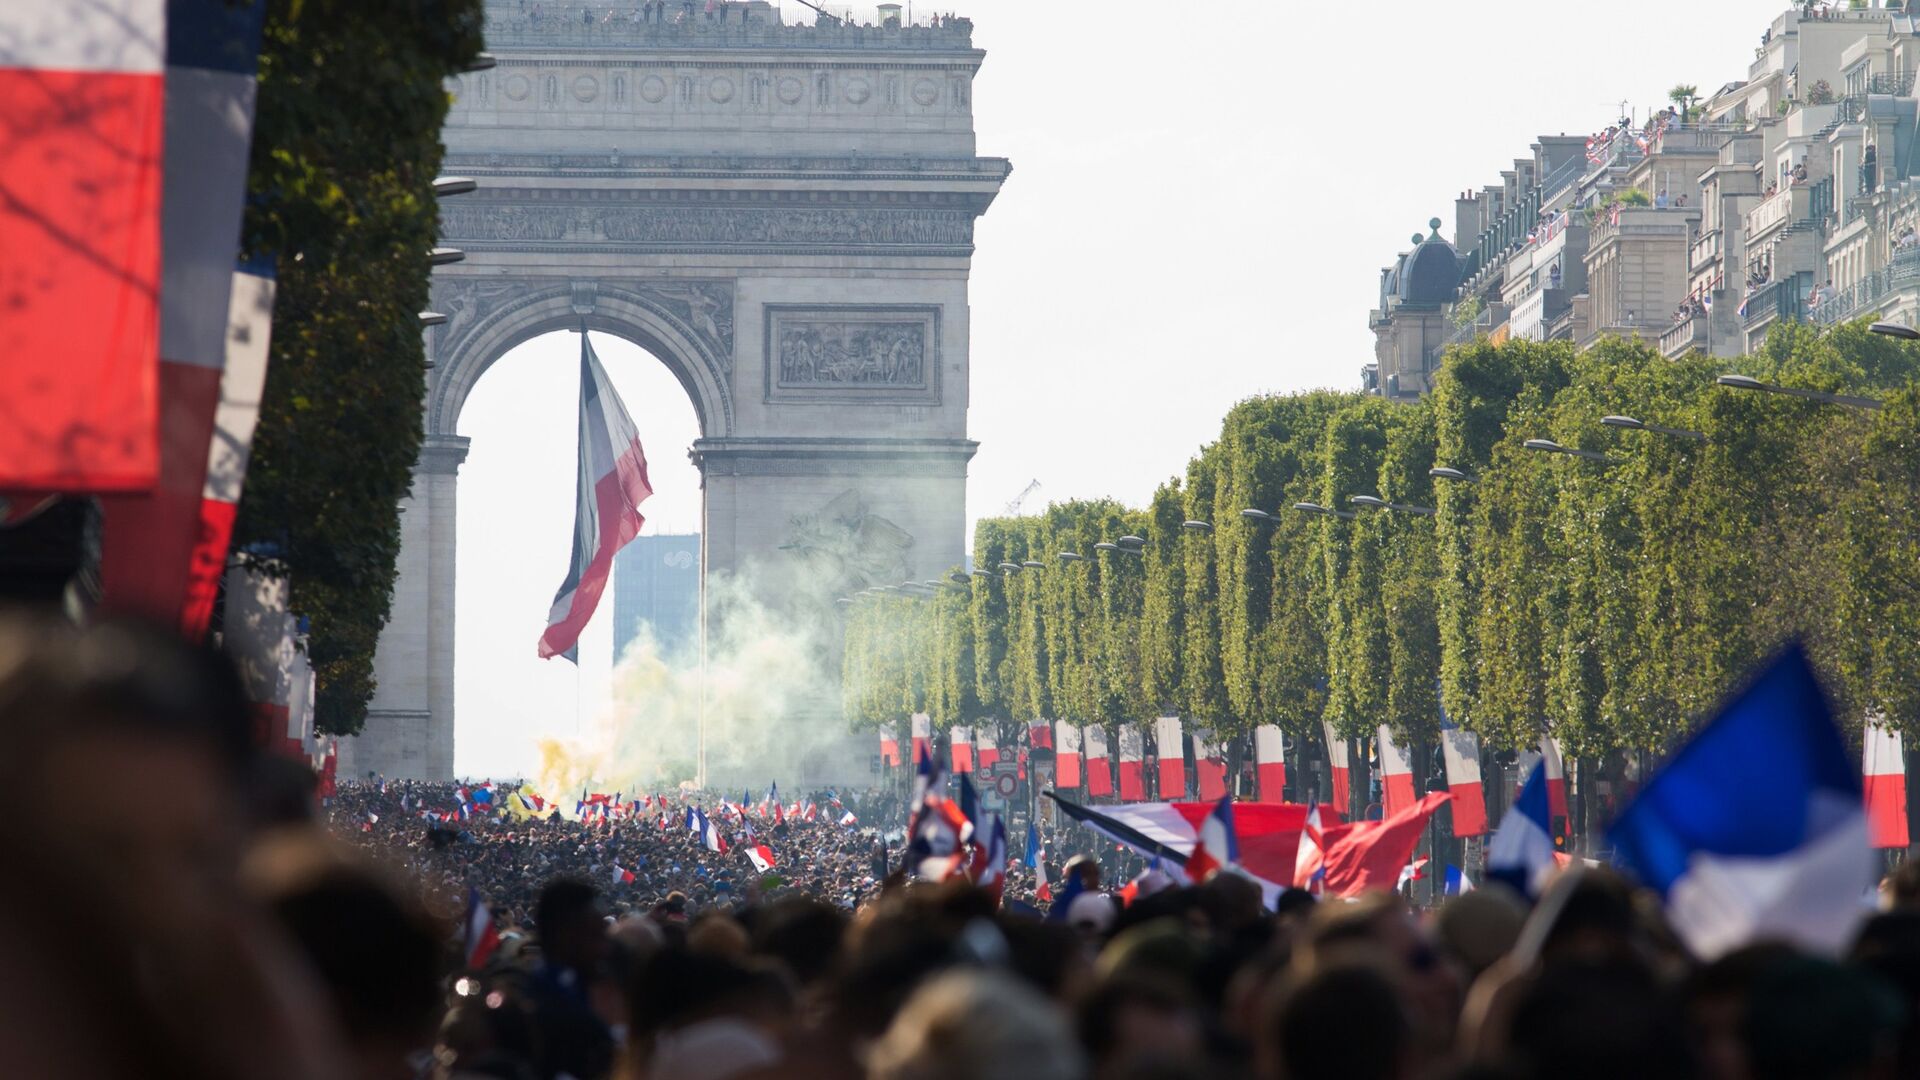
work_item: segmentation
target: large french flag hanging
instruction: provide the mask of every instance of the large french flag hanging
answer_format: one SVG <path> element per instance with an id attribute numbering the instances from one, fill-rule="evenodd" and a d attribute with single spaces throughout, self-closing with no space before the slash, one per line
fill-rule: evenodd
<path id="1" fill-rule="evenodd" d="M 1109 796 L 1113 793 L 1112 768 L 1109 758 L 1107 736 L 1104 726 L 1090 723 L 1083 728 L 1083 735 L 1087 792 L 1089 796 Z"/>
<path id="2" fill-rule="evenodd" d="M 1143 752 L 1144 748 L 1143 735 L 1136 724 L 1120 724 L 1117 730 L 1118 755 L 1117 766 L 1119 796 L 1122 801 L 1135 802 L 1145 800 Z"/>
<path id="3" fill-rule="evenodd" d="M 1199 800 L 1205 802 L 1216 802 L 1227 795 L 1226 766 L 1223 747 L 1210 729 L 1196 730 L 1193 738 L 1196 784 Z"/>
<path id="4" fill-rule="evenodd" d="M 1264 724 L 1256 727 L 1254 731 L 1254 746 L 1259 797 L 1263 802 L 1281 802 L 1286 780 L 1286 771 L 1283 734 L 1276 725 Z"/>
<path id="5" fill-rule="evenodd" d="M 1453 835 L 1463 838 L 1483 835 L 1488 828 L 1477 735 L 1455 726 L 1442 707 L 1440 714 L 1440 737 L 1449 792 L 1454 796 L 1451 802 Z"/>
<path id="6" fill-rule="evenodd" d="M 637 535 L 644 521 L 638 506 L 651 495 L 644 452 L 633 424 L 594 353 L 584 326 L 581 332 L 581 397 L 575 538 L 569 574 L 557 594 L 537 650 L 541 659 L 562 655 L 575 660 L 578 637 L 592 615 L 609 576 L 614 554 Z"/>
<path id="7" fill-rule="evenodd" d="M 996 723 L 990 719 L 975 727 L 974 733 L 976 764 L 977 770 L 983 772 L 990 771 L 994 764 L 998 762 L 1000 755 L 993 729 Z"/>
<path id="8" fill-rule="evenodd" d="M 1055 787 L 1061 790 L 1078 789 L 1081 785 L 1081 763 L 1082 741 L 1081 727 L 1064 721 L 1056 723 L 1056 764 Z"/>
<path id="9" fill-rule="evenodd" d="M 889 767 L 898 767 L 901 763 L 897 730 L 892 724 L 882 724 L 879 730 L 880 752 L 882 764 Z"/>
<path id="10" fill-rule="evenodd" d="M 1620 864 L 1662 896 L 1669 922 L 1698 958 L 1708 962 L 1755 940 L 1777 939 L 1834 955 L 1844 948 L 1867 911 L 1862 899 L 1877 877 L 1859 779 L 1828 702 L 1803 652 L 1791 649 L 1705 726 L 1652 778 L 1607 832 Z"/>
<path id="11" fill-rule="evenodd" d="M 972 733 L 970 728 L 956 725 L 950 731 L 951 772 L 963 775 L 974 771 Z"/>
<path id="12" fill-rule="evenodd" d="M 1905 765 L 1901 734 L 1876 717 L 1870 717 L 1864 729 L 1863 769 L 1865 802 L 1870 844 L 1875 849 L 1905 849 L 1909 843 Z"/>
<path id="13" fill-rule="evenodd" d="M 7 136 L 0 140 L 0 295 L 0 398 L 7 412 L 0 429 L 0 489 L 83 492 L 147 490 L 158 476 L 158 386 L 165 81 L 163 70 L 169 6 L 165 0 L 17 0 L 0 4 L 0 116 L 5 116 Z M 230 234 L 222 269 L 231 273 L 235 245 Z"/>
<path id="14" fill-rule="evenodd" d="M 1415 798 L 1413 771 L 1410 749 L 1395 742 L 1388 725 L 1380 725 L 1377 732 L 1378 750 L 1383 792 L 1383 813 L 1389 817 L 1413 805 Z"/>
<path id="15" fill-rule="evenodd" d="M 1158 758 L 1158 791 L 1161 798 L 1169 800 L 1183 800 L 1186 795 L 1185 751 L 1181 720 L 1176 716 L 1166 716 L 1155 719 L 1155 747 Z"/>
<path id="16" fill-rule="evenodd" d="M 920 763 L 928 758 L 931 738 L 931 719 L 928 713 L 914 713 L 911 717 L 911 750 L 914 767 L 918 768 Z"/>
<path id="17" fill-rule="evenodd" d="M 272 268 L 267 261 L 235 273 L 250 154 L 264 0 L 231 5 L 224 0 L 168 0 L 162 267 L 158 356 L 158 476 L 150 491 L 104 498 L 101 565 L 102 607 L 180 626 L 194 638 L 204 633 L 210 608 L 208 590 L 217 583 L 239 494 L 239 477 L 222 478 L 218 496 L 209 501 L 209 465 L 243 469 L 265 376 L 267 324 L 271 314 Z"/>

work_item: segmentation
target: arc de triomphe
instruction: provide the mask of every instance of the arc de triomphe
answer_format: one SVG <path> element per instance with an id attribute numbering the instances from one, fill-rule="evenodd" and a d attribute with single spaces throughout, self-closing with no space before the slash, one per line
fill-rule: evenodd
<path id="1" fill-rule="evenodd" d="M 403 519 L 403 546 L 391 618 L 377 649 L 378 688 L 363 735 L 343 747 L 342 773 L 442 779 L 453 775 L 456 481 L 469 441 L 456 433 L 463 402 L 490 365 L 519 343 L 546 332 L 588 327 L 632 340 L 666 363 L 687 391 L 702 424 L 692 455 L 704 478 L 703 570 L 708 575 L 783 556 L 798 530 L 859 532 L 879 521 L 892 541 L 869 575 L 886 584 L 929 578 L 963 561 L 969 356 L 967 285 L 974 226 L 1011 170 L 1007 161 L 975 155 L 971 85 L 983 59 L 964 19 L 934 27 L 782 26 L 770 4 L 728 3 L 726 26 L 705 17 L 705 5 L 669 0 L 656 22 L 635 19 L 637 5 L 607 7 L 487 0 L 487 40 L 498 67 L 460 77 L 446 131 L 446 173 L 477 177 L 480 190 L 443 204 L 442 241 L 467 257 L 434 273 L 433 308 L 449 320 L 429 331 L 425 442 Z"/>

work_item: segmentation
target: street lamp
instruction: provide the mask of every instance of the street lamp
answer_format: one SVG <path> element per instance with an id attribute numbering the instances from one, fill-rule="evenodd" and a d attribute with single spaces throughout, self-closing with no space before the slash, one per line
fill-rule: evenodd
<path id="1" fill-rule="evenodd" d="M 1415 514 L 1422 516 L 1434 516 L 1437 512 L 1434 508 L 1415 505 L 1394 503 L 1371 495 L 1356 495 L 1349 498 L 1350 504 L 1372 509 L 1381 509 Z"/>
<path id="2" fill-rule="evenodd" d="M 1871 332 L 1904 340 L 1913 340 L 1920 339 L 1920 331 L 1905 324 L 1889 322 L 1873 322 L 1869 328 Z"/>
<path id="3" fill-rule="evenodd" d="M 1022 560 L 1021 567 L 1029 569 L 1044 569 L 1046 564 L 1037 560 Z"/>
<path id="4" fill-rule="evenodd" d="M 963 571 L 956 570 L 949 573 L 949 579 L 959 584 L 965 585 L 970 584 L 971 578 L 969 574 Z"/>
<path id="5" fill-rule="evenodd" d="M 972 577 L 984 579 L 991 579 L 994 575 L 989 571 L 976 569 L 971 572 Z"/>
<path id="6" fill-rule="evenodd" d="M 1717 377 L 1716 384 L 1732 388 L 1752 390 L 1865 409 L 1881 409 L 1884 403 L 1876 399 L 1860 396 L 1836 394 L 1765 383 L 1751 377 L 1737 374 L 1724 374 Z"/>
<path id="7" fill-rule="evenodd" d="M 1210 523 L 1203 521 L 1195 520 L 1191 520 L 1182 521 L 1181 528 L 1184 530 L 1199 532 L 1211 532 L 1213 527 Z"/>
<path id="8" fill-rule="evenodd" d="M 435 247 L 430 250 L 430 266 L 440 266 L 460 262 L 465 258 L 465 253 L 460 249 L 448 247 Z"/>
<path id="9" fill-rule="evenodd" d="M 1343 511 L 1326 507 L 1316 503 L 1308 502 L 1298 502 L 1292 505 L 1293 510 L 1319 515 L 1324 515 L 1344 519 L 1353 519 L 1356 515 L 1350 511 Z"/>
<path id="10" fill-rule="evenodd" d="M 1067 551 L 1057 553 L 1056 558 L 1063 563 L 1070 563 L 1084 561 L 1085 557 L 1075 552 Z"/>
<path id="11" fill-rule="evenodd" d="M 1004 561 L 998 564 L 998 569 L 1007 574 L 1017 573 L 1021 571 L 1021 566 L 1017 563 L 1009 561 Z"/>
<path id="12" fill-rule="evenodd" d="M 1240 510 L 1240 516 L 1246 520 L 1270 523 L 1278 520 L 1275 516 L 1262 510 L 1250 508 Z"/>
<path id="13" fill-rule="evenodd" d="M 436 177 L 433 182 L 433 186 L 436 197 L 445 197 L 471 193 L 477 189 L 477 182 L 474 178 L 454 176 Z"/>
<path id="14" fill-rule="evenodd" d="M 443 313 L 428 311 L 423 311 L 418 314 L 419 325 L 423 328 L 442 325 L 447 322 L 448 316 Z"/>
<path id="15" fill-rule="evenodd" d="M 1707 435 L 1697 431 L 1673 428 L 1650 424 L 1632 417 L 1621 415 L 1607 415 L 1600 420 L 1603 425 L 1631 430 L 1639 430 L 1703 442 L 1708 441 Z"/>
<path id="16" fill-rule="evenodd" d="M 1451 467 L 1433 467 L 1428 470 L 1428 474 L 1431 478 L 1470 483 L 1474 482 L 1473 478 L 1463 470 Z"/>
<path id="17" fill-rule="evenodd" d="M 489 70 L 496 67 L 497 61 L 493 54 L 486 52 L 478 52 L 463 70 L 467 73 L 472 73 Z"/>
<path id="18" fill-rule="evenodd" d="M 1544 439 L 1531 439 L 1523 441 L 1523 447 L 1528 450 L 1565 455 L 1598 462 L 1609 465 L 1619 464 L 1618 460 L 1597 452 L 1566 447 L 1552 440 Z"/>
<path id="19" fill-rule="evenodd" d="M 1102 541 L 1094 544 L 1093 546 L 1096 551 L 1108 553 L 1117 553 L 1122 550 L 1118 545 L 1110 542 Z"/>
<path id="20" fill-rule="evenodd" d="M 1117 538 L 1117 544 L 1124 548 L 1138 549 L 1143 548 L 1146 543 L 1145 538 L 1135 535 L 1128 534 Z"/>

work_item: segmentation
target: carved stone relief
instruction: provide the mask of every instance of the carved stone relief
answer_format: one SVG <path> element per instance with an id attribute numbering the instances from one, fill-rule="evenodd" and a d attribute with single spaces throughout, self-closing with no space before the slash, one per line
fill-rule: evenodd
<path id="1" fill-rule="evenodd" d="M 527 98 L 531 89 L 531 81 L 523 74 L 511 74 L 504 79 L 502 85 L 502 91 L 507 98 L 514 101 L 521 101 Z"/>
<path id="2" fill-rule="evenodd" d="M 573 81 L 571 89 L 574 98 L 583 103 L 591 102 L 597 98 L 599 91 L 599 84 L 593 75 L 582 74 Z"/>
<path id="3" fill-rule="evenodd" d="M 938 307 L 907 305 L 805 307 L 769 304 L 767 308 L 766 356 L 769 400 L 796 401 L 875 401 L 937 403 Z"/>
<path id="4" fill-rule="evenodd" d="M 735 94 L 735 86 L 732 80 L 724 76 L 716 76 L 709 81 L 708 95 L 711 100 L 719 105 L 729 102 Z"/>
<path id="5" fill-rule="evenodd" d="M 791 77 L 784 77 L 779 80 L 776 92 L 780 101 L 787 105 L 795 105 L 801 98 L 805 88 L 799 79 Z"/>
<path id="6" fill-rule="evenodd" d="M 844 93 L 847 101 L 852 104 L 857 105 L 864 104 L 871 96 L 872 89 L 867 79 L 856 76 L 847 81 Z"/>
<path id="7" fill-rule="evenodd" d="M 664 79 L 658 75 L 648 75 L 639 84 L 639 94 L 642 99 L 650 103 L 658 103 L 665 99 L 667 91 L 667 85 Z"/>
<path id="8" fill-rule="evenodd" d="M 863 498 L 850 488 L 816 512 L 794 516 L 790 522 L 788 540 L 780 547 L 807 563 L 815 579 L 825 579 L 832 587 L 827 596 L 875 585 L 896 583 L 908 574 L 914 537 L 895 523 L 869 511 Z"/>
<path id="9" fill-rule="evenodd" d="M 937 101 L 939 92 L 937 85 L 931 80 L 922 78 L 916 83 L 912 91 L 912 96 L 915 102 L 924 107 L 932 106 Z"/>
<path id="10" fill-rule="evenodd" d="M 452 203 L 442 209 L 442 235 L 450 240 L 551 242 L 570 241 L 646 244 L 867 245 L 965 246 L 972 242 L 974 216 L 970 211 L 918 208 L 667 206 L 585 207 L 553 206 L 510 206 Z"/>

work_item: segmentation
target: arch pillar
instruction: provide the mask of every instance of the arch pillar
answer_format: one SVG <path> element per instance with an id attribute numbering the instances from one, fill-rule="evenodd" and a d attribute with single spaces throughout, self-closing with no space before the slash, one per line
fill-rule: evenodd
<path id="1" fill-rule="evenodd" d="M 356 738 L 341 740 L 340 775 L 359 778 L 373 772 L 389 778 L 444 780 L 453 778 L 455 621 L 454 617 L 457 520 L 457 474 L 469 451 L 469 438 L 435 433 L 424 440 L 408 497 L 402 502 L 401 528 L 402 540 L 390 616 L 379 638 L 375 663 L 376 688 L 363 732 Z"/>

